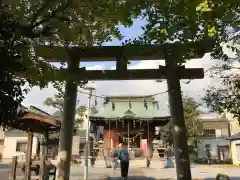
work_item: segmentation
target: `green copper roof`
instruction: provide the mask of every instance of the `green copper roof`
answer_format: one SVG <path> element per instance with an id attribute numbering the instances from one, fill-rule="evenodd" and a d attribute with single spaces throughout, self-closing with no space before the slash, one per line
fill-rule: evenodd
<path id="1" fill-rule="evenodd" d="M 144 100 L 142 99 L 143 100 L 131 101 L 132 100 L 129 101 L 125 99 L 125 101 L 122 101 L 118 102 L 117 100 L 111 102 L 111 101 L 106 104 L 102 105 L 102 106 L 97 114 L 90 116 L 93 117 L 112 118 L 121 118 L 125 117 L 136 118 L 143 118 L 149 119 L 159 117 L 165 117 L 170 115 L 163 114 L 158 110 L 158 106 L 157 102 L 153 101 L 151 101 L 147 102 L 147 109 L 144 105 Z M 114 102 L 114 105 L 113 104 L 112 102 Z"/>

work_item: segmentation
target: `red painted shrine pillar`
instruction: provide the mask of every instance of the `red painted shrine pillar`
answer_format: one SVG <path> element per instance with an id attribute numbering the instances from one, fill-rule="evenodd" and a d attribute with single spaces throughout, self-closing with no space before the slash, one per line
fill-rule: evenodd
<path id="1" fill-rule="evenodd" d="M 109 129 L 111 130 L 106 129 L 105 131 L 104 129 L 104 149 L 110 149 L 112 147 L 117 147 L 119 143 L 119 135 L 117 133 L 119 132 L 115 129 Z"/>
<path id="2" fill-rule="evenodd" d="M 145 126 L 144 130 L 144 134 L 147 139 L 147 152 L 145 154 L 147 162 L 146 160 L 146 166 L 148 167 L 150 166 L 150 162 L 153 156 L 153 139 L 155 132 L 153 128 L 153 126 L 150 122 L 149 124 Z"/>
<path id="3" fill-rule="evenodd" d="M 106 167 L 109 167 L 110 165 L 109 157 L 110 155 L 110 149 L 113 147 L 117 147 L 119 143 L 119 135 L 117 134 L 118 132 L 116 129 L 112 128 L 109 130 L 109 128 L 105 128 L 107 129 L 104 129 L 104 138 L 103 136 L 104 144 L 104 158 Z"/>

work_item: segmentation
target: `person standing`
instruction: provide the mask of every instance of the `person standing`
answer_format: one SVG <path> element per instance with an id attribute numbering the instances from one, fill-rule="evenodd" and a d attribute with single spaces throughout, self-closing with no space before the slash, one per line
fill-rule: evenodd
<path id="1" fill-rule="evenodd" d="M 129 162 L 129 154 L 127 149 L 125 147 L 124 149 L 122 143 L 121 143 L 117 146 L 119 147 L 118 152 L 118 157 L 120 161 L 121 175 L 124 180 L 127 180 L 128 176 Z"/>

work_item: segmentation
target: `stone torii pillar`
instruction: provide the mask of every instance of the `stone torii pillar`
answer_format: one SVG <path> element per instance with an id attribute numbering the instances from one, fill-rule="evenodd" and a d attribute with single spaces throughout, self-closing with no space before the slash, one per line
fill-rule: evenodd
<path id="1" fill-rule="evenodd" d="M 192 179 L 191 174 L 189 156 L 187 140 L 185 122 L 184 117 L 184 113 L 182 97 L 181 91 L 180 80 L 178 76 L 173 69 L 177 67 L 177 63 L 170 58 L 165 58 L 166 65 L 169 69 L 168 71 L 167 80 L 169 99 L 171 117 L 171 121 L 173 129 L 172 128 L 173 137 L 173 141 L 175 152 L 176 163 L 177 177 L 178 180 L 183 180 Z"/>
<path id="2" fill-rule="evenodd" d="M 65 89 L 64 102 L 63 117 L 61 125 L 60 136 L 60 145 L 58 161 L 57 168 L 57 177 L 56 175 L 57 180 L 69 180 L 70 174 L 70 170 L 72 150 L 73 133 L 74 127 L 75 112 L 76 108 L 77 94 L 77 88 L 78 84 L 72 80 L 67 80 L 66 82 Z M 79 61 L 74 59 L 70 59 L 68 62 L 68 66 L 67 71 L 70 73 L 76 72 L 74 71 L 79 68 Z"/>

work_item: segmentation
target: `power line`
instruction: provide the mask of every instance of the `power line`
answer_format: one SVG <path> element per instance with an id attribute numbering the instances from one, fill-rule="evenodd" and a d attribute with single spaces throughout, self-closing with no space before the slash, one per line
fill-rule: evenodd
<path id="1" fill-rule="evenodd" d="M 171 89 L 167 89 L 167 90 L 157 93 L 151 95 L 143 96 L 146 97 L 151 97 L 159 95 L 164 94 L 170 91 L 171 91 Z"/>
<path id="2" fill-rule="evenodd" d="M 170 89 L 167 89 L 167 90 L 160 92 L 148 95 L 144 95 L 143 98 L 146 98 L 155 96 L 159 95 L 164 94 L 170 91 Z M 98 95 L 92 94 L 92 96 L 100 98 L 104 98 L 103 99 L 107 97 L 107 96 L 102 95 Z M 78 92 L 84 94 L 89 95 L 89 93 L 87 92 L 83 92 L 85 91 L 78 90 Z"/>
<path id="3" fill-rule="evenodd" d="M 104 99 L 106 96 L 97 95 L 93 94 L 90 94 L 95 97 L 102 98 Z M 83 94 L 90 95 L 88 92 L 83 92 L 85 91 L 78 90 L 78 92 Z"/>

